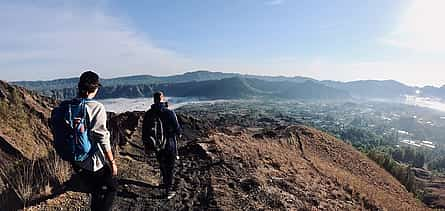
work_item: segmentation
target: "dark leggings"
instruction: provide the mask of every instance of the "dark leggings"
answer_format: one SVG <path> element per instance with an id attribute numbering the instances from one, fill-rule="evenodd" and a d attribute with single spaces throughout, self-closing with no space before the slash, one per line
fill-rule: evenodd
<path id="1" fill-rule="evenodd" d="M 174 138 L 168 138 L 167 141 L 166 145 L 164 149 L 157 153 L 157 157 L 160 167 L 160 169 L 162 180 L 167 192 L 171 190 L 173 184 L 174 174 L 175 162 L 177 154 L 176 143 L 176 139 Z"/>
<path id="2" fill-rule="evenodd" d="M 80 172 L 81 179 L 85 182 L 87 186 L 91 188 L 91 211 L 106 211 L 111 210 L 116 193 L 117 189 L 117 183 L 116 179 L 112 176 L 111 169 L 106 165 L 101 169 L 95 172 L 88 171 L 84 170 L 85 171 Z"/>

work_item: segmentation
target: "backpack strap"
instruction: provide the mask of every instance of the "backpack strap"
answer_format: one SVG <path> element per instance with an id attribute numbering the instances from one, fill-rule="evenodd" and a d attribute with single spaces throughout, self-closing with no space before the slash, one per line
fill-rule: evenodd
<path id="1" fill-rule="evenodd" d="M 82 124 L 83 123 L 88 127 L 87 129 L 91 128 L 90 127 L 89 121 L 86 121 L 86 120 L 89 116 L 87 112 L 86 104 L 87 100 L 85 99 L 81 99 L 82 113 L 82 122 L 83 120 Z"/>
<path id="2" fill-rule="evenodd" d="M 87 103 L 90 102 L 95 102 L 94 100 L 86 98 L 81 98 L 80 101 L 81 99 L 82 113 L 83 111 L 82 117 L 84 125 L 85 125 L 89 135 L 90 135 L 91 126 L 91 122 L 90 117 L 88 114 L 87 107 Z M 98 149 L 98 147 L 96 141 L 90 137 L 88 137 L 89 141 L 91 142 L 91 146 L 92 148 L 90 151 L 88 156 L 90 156 L 95 153 Z"/>
<path id="3" fill-rule="evenodd" d="M 91 129 L 91 122 L 89 114 L 88 116 L 87 107 L 87 103 L 90 102 L 95 102 L 95 100 L 90 99 L 86 98 L 82 98 L 80 99 L 83 107 L 82 108 L 82 112 L 83 112 L 82 116 L 85 122 L 85 124 L 87 127 L 87 129 Z"/>
<path id="4" fill-rule="evenodd" d="M 72 102 L 69 102 L 68 105 L 68 116 L 69 114 L 68 119 L 70 128 L 74 128 L 74 125 L 72 115 Z"/>

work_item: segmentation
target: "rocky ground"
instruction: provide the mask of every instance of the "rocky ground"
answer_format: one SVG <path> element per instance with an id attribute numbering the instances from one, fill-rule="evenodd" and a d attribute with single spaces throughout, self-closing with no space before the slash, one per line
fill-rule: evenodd
<path id="1" fill-rule="evenodd" d="M 5 82 L 0 80 L 0 210 L 7 206 L 15 208 L 21 205 L 23 200 L 21 200 L 20 195 L 27 195 L 28 191 L 24 191 L 26 188 L 23 180 L 17 182 L 17 178 L 22 179 L 21 174 L 17 173 L 25 169 L 29 172 L 32 170 L 26 168 L 23 164 L 38 160 L 46 159 L 50 153 L 52 136 L 48 123 L 51 109 L 56 103 L 56 101 L 47 97 L 41 96 L 35 93 L 20 87 L 12 86 Z M 19 185 L 23 186 L 20 188 L 16 187 Z"/>
<path id="2" fill-rule="evenodd" d="M 140 140 L 141 112 L 127 113 L 112 117 L 114 122 L 111 128 L 118 156 L 119 174 L 119 184 L 118 196 L 114 205 L 114 210 L 192 210 L 199 209 L 222 210 L 428 210 L 425 206 L 419 202 L 397 181 L 386 172 L 350 146 L 328 135 L 302 125 L 288 126 L 264 117 L 260 122 L 247 117 L 243 119 L 236 115 L 225 114 L 217 117 L 185 110 L 178 111 L 192 115 L 179 115 L 179 119 L 184 128 L 184 137 L 180 141 L 179 154 L 180 158 L 177 162 L 176 185 L 177 194 L 173 199 L 167 200 L 162 197 L 163 190 L 159 188 L 159 176 L 158 165 L 153 155 L 145 156 L 142 152 L 142 146 Z M 88 194 L 69 191 L 29 208 L 29 210 L 88 210 Z"/>
<path id="3" fill-rule="evenodd" d="M 177 111 L 180 122 L 184 130 L 184 136 L 179 142 L 179 158 L 176 169 L 175 184 L 177 194 L 172 200 L 167 200 L 162 197 L 163 189 L 159 187 L 159 175 L 158 164 L 153 155 L 143 155 L 141 141 L 141 124 L 142 112 L 129 112 L 117 115 L 109 113 L 109 125 L 119 168 L 118 178 L 119 184 L 117 197 L 113 206 L 113 210 L 426 210 L 427 208 L 413 197 L 403 186 L 384 170 L 350 146 L 324 133 L 301 125 L 298 121 L 280 113 L 273 108 L 259 109 L 249 106 L 243 106 L 243 102 L 225 102 L 214 104 L 200 104 L 183 107 Z M 26 200 L 26 210 L 88 210 L 89 196 L 80 189 L 75 175 L 69 180 L 70 170 L 51 155 L 51 134 L 47 120 L 50 114 L 50 110 L 57 102 L 21 88 L 0 81 L 0 169 L 0 210 L 17 210 Z M 434 193 L 443 191 L 443 179 L 438 178 L 430 188 Z M 16 172 L 20 172 L 33 177 L 24 181 Z M 34 165 L 34 159 L 42 159 L 38 164 Z M 28 200 L 21 199 L 24 195 L 28 196 Z M 24 167 L 34 167 L 32 171 Z M 51 164 L 49 168 L 43 164 Z M 13 181 L 21 183 L 14 185 Z"/>
<path id="4" fill-rule="evenodd" d="M 195 142 L 197 137 L 203 137 L 198 130 L 193 130 L 186 125 L 184 138 L 180 141 L 179 155 L 180 159 L 177 161 L 176 182 L 177 196 L 171 200 L 167 200 L 163 198 L 164 190 L 159 185 L 159 175 L 158 164 L 154 155 L 144 155 L 141 140 L 140 122 L 142 113 L 137 113 L 137 118 L 132 118 L 134 113 L 127 114 L 115 117 L 122 124 L 114 125 L 122 130 L 114 130 L 114 137 L 120 137 L 120 139 L 115 139 L 118 146 L 116 146 L 118 156 L 119 176 L 119 188 L 114 210 L 148 210 L 152 209 L 161 210 L 172 210 L 207 209 L 217 205 L 212 205 L 211 178 L 208 169 L 211 165 L 211 161 L 205 157 L 205 152 Z M 30 210 L 58 210 L 63 209 L 88 210 L 88 198 L 86 194 L 69 191 L 68 192 L 35 206 L 27 208 Z M 193 119 L 182 118 L 183 121 L 188 121 Z M 202 128 L 207 131 L 210 128 Z M 69 205 L 77 205 L 73 208 Z M 72 183 L 78 184 L 76 180 Z M 192 122 L 189 126 L 194 126 Z M 134 124 L 134 128 L 130 127 Z"/>

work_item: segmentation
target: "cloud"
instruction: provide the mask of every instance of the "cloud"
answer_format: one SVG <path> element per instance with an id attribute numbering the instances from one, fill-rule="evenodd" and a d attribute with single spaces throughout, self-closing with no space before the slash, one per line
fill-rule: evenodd
<path id="1" fill-rule="evenodd" d="M 276 5 L 280 5 L 284 3 L 284 0 L 269 0 L 264 3 L 267 5 L 271 5 L 272 6 Z"/>
<path id="2" fill-rule="evenodd" d="M 83 2 L 79 5 L 54 2 L 45 6 L 39 6 L 28 3 L 5 3 L 3 0 L 0 4 L 0 25 L 2 29 L 0 36 L 0 80 L 30 80 L 51 79 L 72 76 L 78 76 L 81 71 L 88 68 L 94 69 L 104 77 L 139 74 L 168 75 L 198 69 L 207 69 L 215 71 L 236 72 L 267 75 L 308 76 L 320 79 L 327 79 L 347 81 L 362 79 L 395 79 L 410 84 L 421 85 L 432 84 L 438 86 L 445 84 L 445 73 L 440 72 L 445 69 L 445 61 L 381 61 L 341 63 L 321 58 L 312 59 L 285 57 L 273 59 L 261 58 L 239 59 L 235 58 L 221 59 L 205 57 L 193 59 L 156 45 L 147 34 L 142 33 L 126 19 L 111 14 L 102 6 Z M 416 0 L 406 10 L 395 30 L 387 37 L 386 42 L 400 47 L 426 51 L 445 51 L 445 30 L 439 22 L 445 19 L 438 10 L 442 9 L 440 0 Z M 273 5 L 282 4 L 285 0 L 270 0 L 265 4 Z"/>
<path id="3" fill-rule="evenodd" d="M 405 8 L 396 27 L 384 40 L 388 44 L 401 48 L 411 49 L 422 52 L 428 52 L 441 53 L 445 52 L 445 29 L 443 26 L 443 20 L 445 20 L 445 13 L 443 12 L 445 8 L 445 1 L 441 0 L 412 0 L 408 7 Z"/>
<path id="4" fill-rule="evenodd" d="M 30 4 L 14 4 L 0 3 L 0 25 L 2 29 L 0 36 L 0 63 L 1 79 L 12 80 L 29 80 L 53 78 L 57 77 L 76 76 L 85 68 L 93 68 L 105 77 L 134 74 L 153 74 L 162 75 L 180 72 L 192 64 L 189 59 L 172 51 L 159 47 L 144 34 L 139 33 L 129 22 L 121 18 L 109 15 L 99 6 L 88 6 L 70 5 L 64 4 L 45 6 L 38 6 Z"/>

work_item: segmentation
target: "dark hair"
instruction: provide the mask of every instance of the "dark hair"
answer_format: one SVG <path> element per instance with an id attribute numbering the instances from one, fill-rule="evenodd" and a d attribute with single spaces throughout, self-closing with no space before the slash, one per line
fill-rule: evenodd
<path id="1" fill-rule="evenodd" d="M 160 91 L 156 91 L 158 92 L 153 93 L 153 97 L 154 103 L 160 103 L 161 101 L 161 96 L 163 96 L 163 93 Z"/>
<path id="2" fill-rule="evenodd" d="M 101 86 L 101 85 L 99 82 L 99 77 L 95 72 L 91 71 L 87 71 L 81 74 L 78 84 L 78 93 L 79 97 L 86 97 L 88 93 L 94 92 L 95 90 Z"/>

